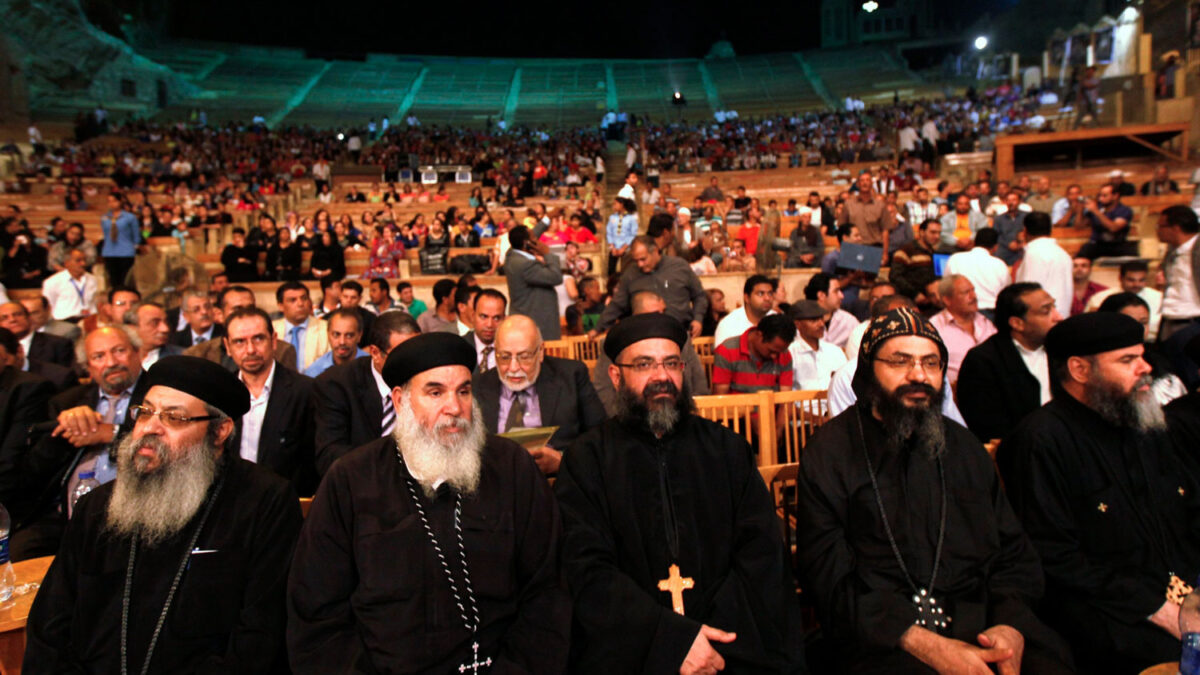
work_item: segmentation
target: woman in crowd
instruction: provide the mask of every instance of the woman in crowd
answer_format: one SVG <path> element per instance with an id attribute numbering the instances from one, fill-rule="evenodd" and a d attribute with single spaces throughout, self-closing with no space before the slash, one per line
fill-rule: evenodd
<path id="1" fill-rule="evenodd" d="M 363 243 L 344 223 L 339 221 L 333 228 L 334 239 L 338 246 L 344 250 L 359 249 L 364 247 Z"/>
<path id="2" fill-rule="evenodd" d="M 302 252 L 301 248 L 292 238 L 291 231 L 286 228 L 280 228 L 274 241 L 267 250 L 266 263 L 266 274 L 269 279 L 278 281 L 299 280 L 301 273 Z"/>
<path id="3" fill-rule="evenodd" d="M 55 272 L 65 269 L 64 264 L 68 254 L 73 250 L 81 250 L 85 253 L 87 267 L 90 268 L 95 264 L 97 255 L 95 245 L 84 237 L 84 229 L 81 223 L 71 223 L 67 228 L 62 239 L 54 243 L 49 250 L 48 263 L 49 269 Z"/>
<path id="4" fill-rule="evenodd" d="M 480 208 L 484 207 L 484 202 L 482 188 L 478 186 L 476 186 L 471 189 L 468 200 L 469 206 L 478 210 Z"/>
<path id="5" fill-rule="evenodd" d="M 404 255 L 405 248 L 403 243 L 397 240 L 394 228 L 378 225 L 375 229 L 376 235 L 371 243 L 368 270 L 363 274 L 363 278 L 394 278 L 398 276 L 398 262 Z"/>
<path id="6" fill-rule="evenodd" d="M 339 280 L 344 278 L 346 273 L 344 251 L 335 239 L 333 233 L 327 231 L 319 234 L 319 238 L 314 242 L 310 264 L 310 273 L 313 278 L 319 280 L 328 277 Z"/>
<path id="7" fill-rule="evenodd" d="M 439 183 L 437 190 L 433 197 L 433 202 L 447 202 L 450 198 L 448 194 L 444 183 Z"/>
<path id="8" fill-rule="evenodd" d="M 328 183 L 323 183 L 317 197 L 320 203 L 325 204 L 333 203 L 334 197 L 331 187 Z"/>
<path id="9" fill-rule="evenodd" d="M 424 238 L 424 244 L 423 248 L 427 250 L 444 250 L 449 248 L 451 244 L 451 237 L 443 222 L 439 219 L 435 218 Z"/>

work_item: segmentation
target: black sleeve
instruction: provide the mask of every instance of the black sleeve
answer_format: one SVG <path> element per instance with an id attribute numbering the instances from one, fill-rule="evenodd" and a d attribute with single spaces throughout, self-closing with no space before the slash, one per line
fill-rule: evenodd
<path id="1" fill-rule="evenodd" d="M 351 444 L 352 430 L 350 426 L 352 414 L 349 397 L 350 393 L 343 382 L 332 377 L 318 377 L 314 385 L 313 390 L 316 423 L 314 456 L 317 473 L 324 476 L 334 461 L 353 449 Z"/>

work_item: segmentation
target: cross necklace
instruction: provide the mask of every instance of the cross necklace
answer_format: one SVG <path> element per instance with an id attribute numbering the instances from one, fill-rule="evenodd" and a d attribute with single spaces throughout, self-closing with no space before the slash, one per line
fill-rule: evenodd
<path id="1" fill-rule="evenodd" d="M 860 436 L 863 441 L 863 451 L 876 503 L 890 547 L 904 577 L 913 593 L 911 599 L 917 610 L 917 616 L 914 625 L 937 632 L 948 627 L 952 619 L 938 603 L 933 594 L 943 546 L 947 517 L 947 494 L 944 465 L 940 457 L 936 460 L 941 490 L 941 513 L 937 540 L 930 579 L 927 586 L 919 588 L 910 573 L 897 544 L 886 513 L 878 485 L 875 471 L 869 455 L 860 412 L 856 412 Z"/>
<path id="2" fill-rule="evenodd" d="M 480 662 L 479 655 L 479 644 L 475 637 L 480 622 L 478 610 L 472 587 L 463 538 L 461 523 L 462 497 L 460 493 L 455 492 L 454 526 L 462 572 L 463 587 L 465 591 L 465 598 L 461 595 L 453 574 L 436 536 L 431 527 L 416 488 L 415 481 L 407 470 L 402 456 L 397 447 L 397 458 L 404 476 L 406 484 L 426 534 L 430 541 L 447 579 L 458 610 L 466 628 L 471 633 L 473 655 L 470 663 L 460 664 L 457 669 L 460 674 L 470 672 L 474 675 L 479 673 L 480 668 L 489 668 L 492 664 L 492 660 L 489 656 Z"/>
<path id="3" fill-rule="evenodd" d="M 657 588 L 661 591 L 670 593 L 673 611 L 681 615 L 685 615 L 682 591 L 694 588 L 694 579 L 690 577 L 682 577 L 677 563 L 679 556 L 679 541 L 677 521 L 667 471 L 665 451 L 660 448 L 659 465 L 660 488 L 663 507 L 663 517 L 667 540 L 672 562 L 668 569 L 668 578 L 658 581 Z"/>

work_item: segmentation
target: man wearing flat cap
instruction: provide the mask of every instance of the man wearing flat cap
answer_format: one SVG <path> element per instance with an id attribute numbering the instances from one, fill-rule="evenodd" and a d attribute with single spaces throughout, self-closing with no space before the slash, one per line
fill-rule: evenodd
<path id="1" fill-rule="evenodd" d="M 1064 642 L 1035 616 L 1033 609 L 1042 591 L 1042 575 L 1037 556 L 1006 498 L 989 455 L 970 431 L 941 413 L 948 352 L 936 328 L 913 307 L 902 306 L 875 316 L 864 335 L 854 379 L 857 401 L 820 429 L 803 451 L 798 484 L 797 554 L 801 585 L 814 600 L 836 673 L 989 673 L 994 666 L 1000 674 L 1070 672 L 1070 653 Z"/>
<path id="2" fill-rule="evenodd" d="M 555 499 L 530 454 L 512 441 L 488 434 L 471 387 L 478 358 L 472 345 L 452 333 L 434 332 L 413 337 L 391 350 L 381 372 L 390 389 L 397 420 L 391 433 L 352 450 L 332 464 L 317 492 L 296 549 L 288 587 L 288 652 L 293 673 L 446 673 L 455 672 L 562 673 L 566 665 L 571 606 L 559 570 L 560 523 Z"/>
<path id="3" fill-rule="evenodd" d="M 1071 642 L 1081 673 L 1128 673 L 1177 658 L 1180 651 L 1179 605 L 1195 583 L 1200 564 L 1200 487 L 1167 437 L 1163 413 L 1151 390 L 1151 367 L 1143 358 L 1144 329 L 1138 321 L 1121 313 L 1099 312 L 1073 316 L 1054 326 L 1045 341 L 1054 393 L 1052 401 L 1025 418 L 1000 448 L 997 459 L 1015 509 L 1041 557 L 1048 583 L 1043 617 Z"/>
<path id="4" fill-rule="evenodd" d="M 133 428 L 118 439 L 116 479 L 84 495 L 77 504 L 59 550 L 37 594 L 28 621 L 24 672 L 286 673 L 284 592 L 288 565 L 301 522 L 298 499 L 284 479 L 239 457 L 237 448 L 229 445 L 236 422 L 249 408 L 249 395 L 236 376 L 217 364 L 194 356 L 162 357 L 143 377 L 147 388 L 129 404 Z"/>
<path id="5" fill-rule="evenodd" d="M 564 523 L 564 571 L 574 599 L 571 673 L 709 673 L 724 669 L 739 673 L 782 673 L 787 659 L 785 645 L 795 644 L 785 627 L 785 602 L 788 595 L 778 521 L 748 443 L 724 427 L 695 415 L 690 392 L 684 384 L 681 350 L 687 335 L 681 322 L 665 314 L 649 313 L 626 317 L 608 333 L 603 346 L 612 363 L 608 373 L 617 392 L 618 414 L 580 437 L 565 454 L 555 486 Z"/>

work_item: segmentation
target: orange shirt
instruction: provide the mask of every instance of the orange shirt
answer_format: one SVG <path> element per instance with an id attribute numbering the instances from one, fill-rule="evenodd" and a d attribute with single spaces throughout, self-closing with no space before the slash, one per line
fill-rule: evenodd
<path id="1" fill-rule="evenodd" d="M 953 236 L 956 241 L 964 239 L 972 239 L 972 234 L 969 225 L 969 219 L 970 213 L 966 214 L 956 214 L 955 225 Z"/>

